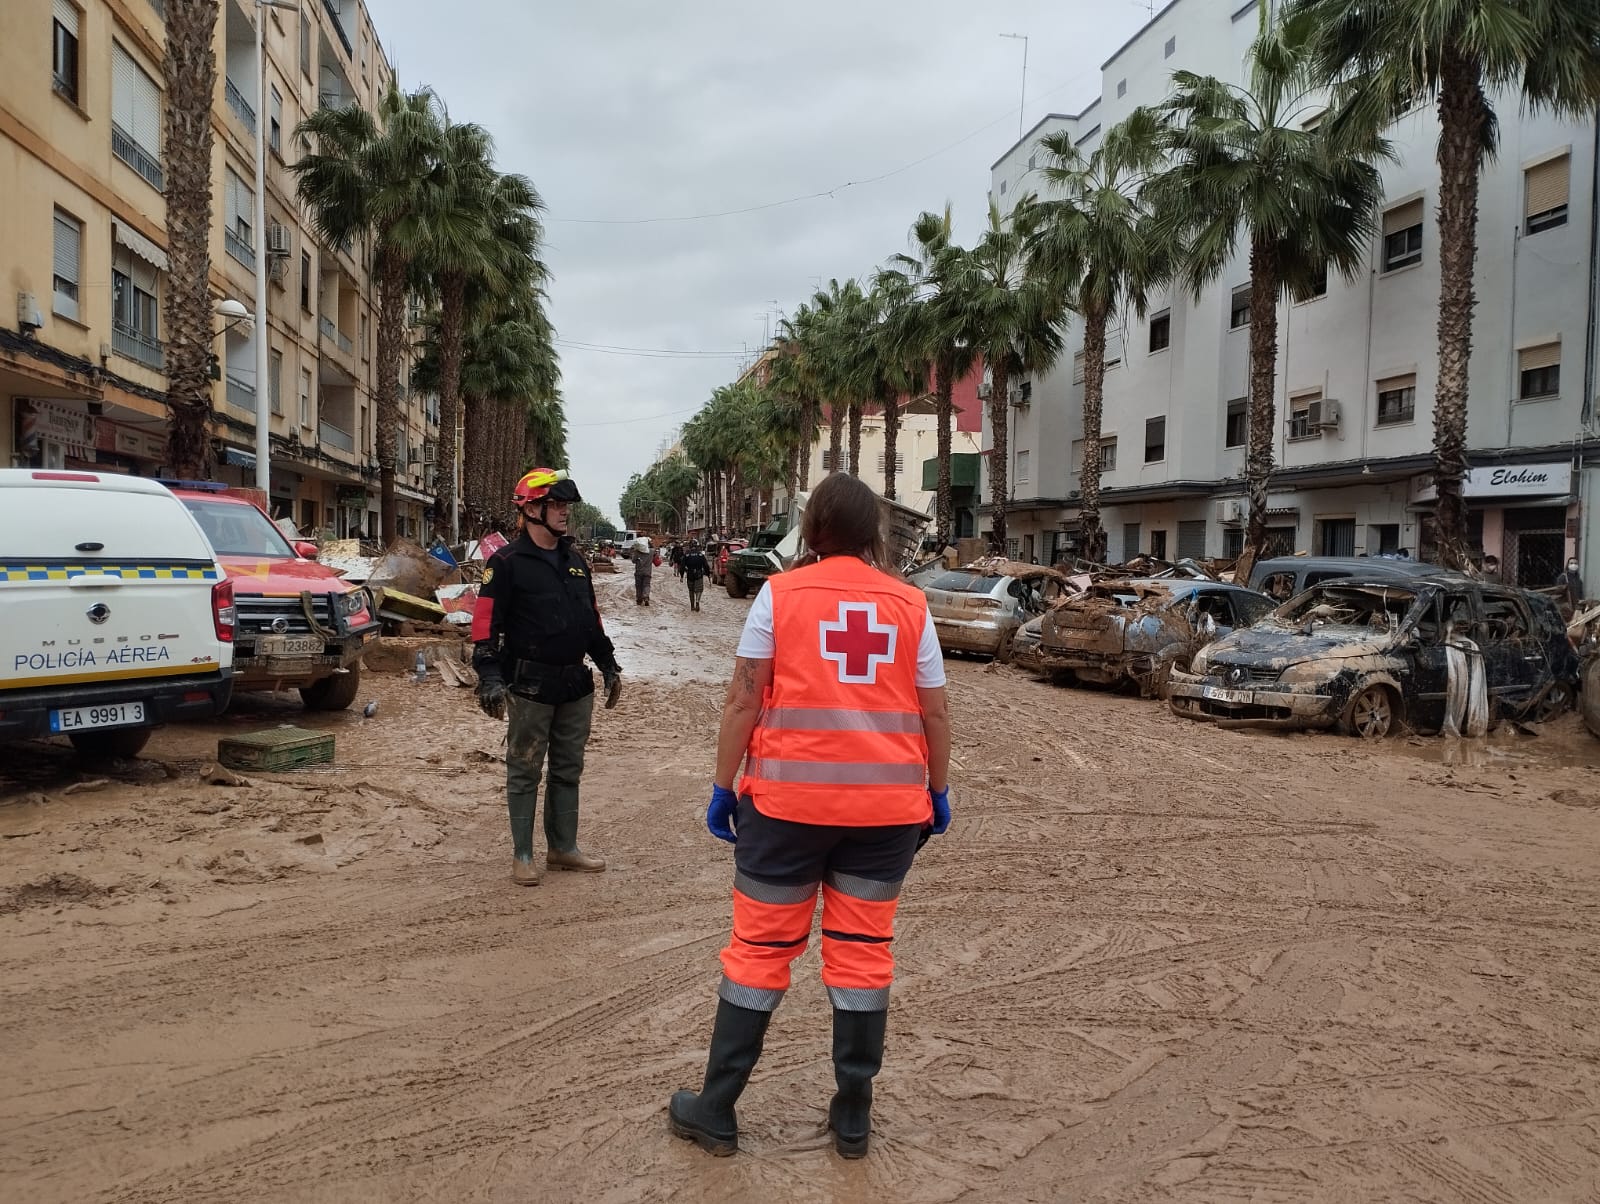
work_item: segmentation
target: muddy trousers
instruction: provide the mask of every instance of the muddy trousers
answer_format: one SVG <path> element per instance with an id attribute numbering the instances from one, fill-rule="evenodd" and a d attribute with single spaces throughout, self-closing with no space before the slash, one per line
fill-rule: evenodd
<path id="1" fill-rule="evenodd" d="M 572 853 L 577 847 L 579 787 L 592 720 L 593 694 L 559 705 L 539 703 L 513 692 L 508 695 L 509 718 L 507 742 L 507 801 L 515 858 L 532 859 L 533 824 L 541 774 L 548 760 L 543 830 L 549 850 Z"/>
<path id="2" fill-rule="evenodd" d="M 688 593 L 691 611 L 699 611 L 704 588 L 704 578 L 699 579 L 690 579 L 688 583 Z"/>
<path id="3" fill-rule="evenodd" d="M 648 605 L 650 596 L 651 576 L 635 574 L 636 605 Z"/>

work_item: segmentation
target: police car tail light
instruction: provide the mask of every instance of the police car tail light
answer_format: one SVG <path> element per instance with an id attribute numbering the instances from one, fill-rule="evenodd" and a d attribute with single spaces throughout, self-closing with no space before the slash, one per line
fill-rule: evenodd
<path id="1" fill-rule="evenodd" d="M 212 586 L 212 602 L 215 632 L 219 641 L 232 643 L 235 638 L 237 615 L 234 599 L 234 589 L 232 580 L 225 579 Z"/>

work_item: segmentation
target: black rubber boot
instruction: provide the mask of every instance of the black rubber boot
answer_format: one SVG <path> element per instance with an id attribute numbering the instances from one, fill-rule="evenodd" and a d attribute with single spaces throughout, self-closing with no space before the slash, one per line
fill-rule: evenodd
<path id="1" fill-rule="evenodd" d="M 882 1066 L 887 1016 L 887 1011 L 863 1012 L 834 1009 L 833 1056 L 838 1090 L 829 1107 L 829 1127 L 833 1131 L 836 1152 L 843 1157 L 852 1159 L 864 1157 L 868 1151 L 871 1123 L 872 1081 Z"/>
<path id="2" fill-rule="evenodd" d="M 684 1090 L 674 1093 L 669 1102 L 669 1125 L 671 1132 L 682 1138 L 693 1140 L 709 1153 L 723 1157 L 737 1152 L 737 1126 L 735 1106 L 761 1053 L 771 1013 L 739 1007 L 719 999 L 704 1084 L 700 1093 Z"/>

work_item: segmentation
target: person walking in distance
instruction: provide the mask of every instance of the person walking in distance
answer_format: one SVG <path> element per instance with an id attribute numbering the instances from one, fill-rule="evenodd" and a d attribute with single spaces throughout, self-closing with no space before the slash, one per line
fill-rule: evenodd
<path id="1" fill-rule="evenodd" d="M 1564 571 L 1557 575 L 1554 584 L 1559 591 L 1558 602 L 1564 616 L 1569 619 L 1580 609 L 1585 597 L 1585 591 L 1578 560 L 1574 555 L 1567 559 Z"/>
<path id="2" fill-rule="evenodd" d="M 633 556 L 636 597 L 636 605 L 648 606 L 650 602 L 650 590 L 656 555 L 652 550 L 647 538 L 641 537 L 636 543 Z"/>
<path id="3" fill-rule="evenodd" d="M 697 540 L 691 540 L 679 563 L 680 570 L 687 583 L 691 611 L 700 612 L 705 581 L 710 573 L 710 565 Z"/>
<path id="4" fill-rule="evenodd" d="M 507 799 L 513 847 L 512 881 L 522 886 L 538 885 L 542 873 L 533 856 L 533 824 L 541 772 L 548 759 L 544 815 L 545 867 L 598 873 L 606 868 L 604 859 L 584 853 L 577 844 L 579 786 L 592 719 L 594 684 L 585 656 L 600 668 L 607 691 L 606 707 L 614 706 L 620 694 L 620 667 L 600 619 L 588 566 L 567 532 L 571 505 L 582 498 L 566 472 L 537 467 L 521 478 L 514 491 L 520 534 L 491 557 L 482 578 L 472 626 L 479 707 L 493 719 L 509 718 L 507 738 Z"/>
<path id="5" fill-rule="evenodd" d="M 833 1008 L 833 1059 L 837 1087 L 827 1114 L 838 1154 L 853 1159 L 868 1153 L 873 1080 L 882 1065 L 893 961 L 890 944 L 900 889 L 922 840 L 948 829 L 950 728 L 942 660 L 925 596 L 877 567 L 885 563 L 877 499 L 866 483 L 843 473 L 828 476 L 813 492 L 801 522 L 808 553 L 801 567 L 768 579 L 747 616 L 722 717 L 707 825 L 713 835 L 735 844 L 732 935 L 720 958 L 724 972 L 702 1089 L 674 1093 L 669 1103 L 669 1130 L 720 1156 L 737 1151 L 736 1104 L 760 1055 L 769 1021 L 790 983 L 790 967 L 809 941 L 818 893 L 822 894 L 822 974 Z"/>

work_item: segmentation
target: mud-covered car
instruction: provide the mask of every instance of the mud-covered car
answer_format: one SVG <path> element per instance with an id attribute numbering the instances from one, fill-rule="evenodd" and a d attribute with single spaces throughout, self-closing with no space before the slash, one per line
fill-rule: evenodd
<path id="1" fill-rule="evenodd" d="M 1040 657 L 1044 616 L 1041 615 L 1031 619 L 1020 627 L 1013 639 L 1011 647 L 1011 663 L 1025 670 L 1040 673 L 1047 672 Z"/>
<path id="2" fill-rule="evenodd" d="M 1486 585 L 1451 573 L 1396 579 L 1339 579 L 1312 587 L 1248 629 L 1211 644 L 1195 656 L 1191 673 L 1174 672 L 1169 689 L 1171 708 L 1180 715 L 1232 725 L 1289 728 L 1337 728 L 1348 734 L 1375 739 L 1397 730 L 1402 723 L 1420 732 L 1437 732 L 1444 726 L 1449 695 L 1449 643 L 1481 653 L 1490 715 L 1543 720 L 1573 704 L 1580 668 L 1555 605 L 1544 596 L 1506 587 Z"/>
<path id="3" fill-rule="evenodd" d="M 1274 608 L 1270 598 L 1245 588 L 1215 581 L 1165 577 L 1096 582 L 1080 595 L 1066 600 L 1044 617 L 1037 667 L 1061 680 L 1109 684 L 1136 683 L 1146 695 L 1159 694 L 1171 669 L 1187 667 L 1192 658 L 1207 641 L 1256 621 Z"/>
<path id="4" fill-rule="evenodd" d="M 1432 564 L 1383 556 L 1372 557 L 1340 556 L 1281 556 L 1258 561 L 1250 574 L 1249 587 L 1267 595 L 1278 605 L 1325 581 L 1350 578 L 1369 580 L 1381 578 L 1409 578 L 1444 575 L 1449 571 Z"/>
<path id="5" fill-rule="evenodd" d="M 1041 614 L 1062 589 L 1066 579 L 1056 570 L 998 559 L 940 573 L 923 588 L 942 651 L 987 655 L 1003 661 L 1009 660 L 1016 633 L 1030 619 Z"/>

